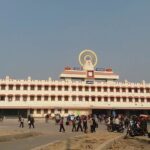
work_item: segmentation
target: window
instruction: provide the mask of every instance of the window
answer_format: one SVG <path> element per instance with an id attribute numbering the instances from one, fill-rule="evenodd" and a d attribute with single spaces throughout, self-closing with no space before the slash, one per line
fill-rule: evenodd
<path id="1" fill-rule="evenodd" d="M 30 87 L 31 90 L 34 90 L 35 88 L 34 84 L 33 86 L 32 84 Z"/>
<path id="2" fill-rule="evenodd" d="M 41 101 L 41 96 L 37 96 L 37 101 Z"/>
<path id="3" fill-rule="evenodd" d="M 107 87 L 104 87 L 104 92 L 107 92 Z"/>
<path id="4" fill-rule="evenodd" d="M 85 98 L 85 101 L 89 101 L 89 97 L 87 95 Z"/>
<path id="5" fill-rule="evenodd" d="M 144 102 L 144 98 L 141 98 L 141 102 Z"/>
<path id="6" fill-rule="evenodd" d="M 120 88 L 118 87 L 116 87 L 116 92 L 120 92 Z"/>
<path id="7" fill-rule="evenodd" d="M 5 96 L 1 95 L 0 97 L 0 101 L 5 101 Z"/>
<path id="8" fill-rule="evenodd" d="M 114 97 L 110 97 L 110 101 L 113 102 L 114 102 Z"/>
<path id="9" fill-rule="evenodd" d="M 51 109 L 51 113 L 54 113 L 54 109 Z"/>
<path id="10" fill-rule="evenodd" d="M 91 101 L 95 101 L 95 97 L 93 95 L 91 98 Z"/>
<path id="11" fill-rule="evenodd" d="M 58 86 L 58 91 L 61 91 L 62 90 L 62 86 Z"/>
<path id="12" fill-rule="evenodd" d="M 133 102 L 131 96 L 129 99 L 129 102 Z"/>
<path id="13" fill-rule="evenodd" d="M 39 84 L 37 87 L 38 90 L 41 90 L 42 88 L 41 84 L 40 86 Z"/>
<path id="14" fill-rule="evenodd" d="M 6 86 L 7 85 L 1 85 L 1 90 L 5 90 Z"/>
<path id="15" fill-rule="evenodd" d="M 118 97 L 116 98 L 117 102 L 120 102 L 120 97 Z"/>
<path id="16" fill-rule="evenodd" d="M 68 86 L 64 86 L 64 90 L 67 91 L 68 91 L 69 87 Z"/>
<path id="17" fill-rule="evenodd" d="M 76 101 L 76 96 L 72 96 L 72 101 Z"/>
<path id="18" fill-rule="evenodd" d="M 21 85 L 20 87 L 20 85 L 16 85 L 16 90 L 20 90 Z"/>
<path id="19" fill-rule="evenodd" d="M 37 114 L 41 114 L 41 109 L 37 109 Z"/>
<path id="20" fill-rule="evenodd" d="M 55 101 L 55 96 L 51 96 L 51 101 Z"/>
<path id="21" fill-rule="evenodd" d="M 82 96 L 79 96 L 79 101 L 82 101 L 83 100 Z"/>
<path id="22" fill-rule="evenodd" d="M 138 88 L 134 88 L 134 92 L 137 93 L 138 93 Z"/>
<path id="23" fill-rule="evenodd" d="M 62 101 L 62 96 L 58 96 L 58 101 Z"/>
<path id="24" fill-rule="evenodd" d="M 44 109 L 44 114 L 47 114 L 48 113 L 48 109 Z"/>
<path id="25" fill-rule="evenodd" d="M 139 102 L 138 98 L 135 98 L 135 102 Z"/>
<path id="26" fill-rule="evenodd" d="M 64 96 L 64 100 L 67 101 L 69 100 L 69 96 Z"/>
<path id="27" fill-rule="evenodd" d="M 122 92 L 126 92 L 126 88 L 122 88 Z"/>
<path id="28" fill-rule="evenodd" d="M 16 95 L 15 98 L 16 101 L 19 101 L 20 100 L 20 96 L 18 95 Z"/>
<path id="29" fill-rule="evenodd" d="M 27 95 L 24 95 L 23 97 L 23 101 L 27 101 Z"/>
<path id="30" fill-rule="evenodd" d="M 150 88 L 146 88 L 146 93 L 150 93 Z"/>
<path id="31" fill-rule="evenodd" d="M 147 102 L 150 102 L 150 98 L 147 98 Z"/>
<path id="32" fill-rule="evenodd" d="M 126 102 L 126 97 L 123 97 L 123 102 Z"/>
<path id="33" fill-rule="evenodd" d="M 55 86 L 53 84 L 51 87 L 52 92 L 53 91 L 55 91 Z"/>
<path id="34" fill-rule="evenodd" d="M 34 101 L 35 96 L 34 98 L 34 96 L 30 96 L 30 100 L 33 101 Z"/>
<path id="35" fill-rule="evenodd" d="M 98 101 L 100 102 L 101 101 L 101 97 L 98 97 Z"/>
<path id="36" fill-rule="evenodd" d="M 89 91 L 89 87 L 86 86 L 85 89 L 85 91 Z"/>
<path id="37" fill-rule="evenodd" d="M 78 87 L 79 91 L 82 91 L 82 86 L 80 86 Z"/>
<path id="38" fill-rule="evenodd" d="M 48 86 L 44 86 L 44 90 L 47 91 L 48 91 L 49 86 L 48 88 Z"/>
<path id="39" fill-rule="evenodd" d="M 128 88 L 128 92 L 131 93 L 132 92 L 132 88 Z"/>
<path id="40" fill-rule="evenodd" d="M 8 89 L 11 90 L 13 90 L 13 85 L 8 85 Z"/>
<path id="41" fill-rule="evenodd" d="M 91 91 L 95 91 L 95 87 L 91 87 Z"/>
<path id="42" fill-rule="evenodd" d="M 12 101 L 13 97 L 14 96 L 10 95 L 8 97 L 8 101 Z"/>
<path id="43" fill-rule="evenodd" d="M 28 88 L 28 86 L 27 85 L 23 85 L 23 90 L 27 90 Z"/>
<path id="44" fill-rule="evenodd" d="M 76 86 L 72 86 L 72 91 L 76 91 Z"/>
<path id="45" fill-rule="evenodd" d="M 112 87 L 110 87 L 110 92 L 114 92 L 114 88 Z"/>
<path id="46" fill-rule="evenodd" d="M 140 88 L 140 93 L 144 93 L 144 89 L 142 88 Z"/>
<path id="47" fill-rule="evenodd" d="M 104 102 L 108 102 L 108 97 L 104 97 Z"/>
<path id="48" fill-rule="evenodd" d="M 68 109 L 65 109 L 64 112 L 65 114 L 68 113 Z"/>
<path id="49" fill-rule="evenodd" d="M 48 101 L 48 96 L 44 96 L 44 101 Z"/>
<path id="50" fill-rule="evenodd" d="M 97 87 L 97 91 L 101 92 L 99 91 L 101 91 L 101 87 Z"/>

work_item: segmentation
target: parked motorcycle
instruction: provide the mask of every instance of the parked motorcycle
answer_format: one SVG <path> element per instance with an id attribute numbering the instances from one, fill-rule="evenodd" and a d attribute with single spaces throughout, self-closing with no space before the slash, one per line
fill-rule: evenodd
<path id="1" fill-rule="evenodd" d="M 107 131 L 110 132 L 114 132 L 114 131 L 122 133 L 124 132 L 124 126 L 121 124 L 118 125 L 114 124 L 111 124 L 107 125 Z"/>
<path id="2" fill-rule="evenodd" d="M 137 136 L 143 136 L 144 134 L 141 128 L 137 128 L 129 126 L 127 129 L 127 130 L 126 134 L 124 138 L 127 138 L 128 135 L 132 137 Z"/>

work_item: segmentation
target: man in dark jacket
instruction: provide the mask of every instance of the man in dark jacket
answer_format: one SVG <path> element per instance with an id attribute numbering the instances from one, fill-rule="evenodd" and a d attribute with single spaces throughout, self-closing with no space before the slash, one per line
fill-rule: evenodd
<path id="1" fill-rule="evenodd" d="M 59 123 L 60 127 L 59 131 L 60 133 L 62 129 L 64 133 L 65 132 L 64 123 L 64 118 L 62 116 Z"/>

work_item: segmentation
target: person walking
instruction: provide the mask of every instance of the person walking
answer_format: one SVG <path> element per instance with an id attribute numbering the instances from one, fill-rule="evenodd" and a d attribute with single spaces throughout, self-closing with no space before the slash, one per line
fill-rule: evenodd
<path id="1" fill-rule="evenodd" d="M 30 129 L 32 125 L 32 128 L 35 128 L 35 121 L 33 115 L 30 119 L 30 127 L 29 127 Z"/>
<path id="2" fill-rule="evenodd" d="M 20 125 L 18 126 L 22 128 L 24 127 L 24 119 L 21 115 L 19 118 Z"/>
<path id="3" fill-rule="evenodd" d="M 82 132 L 83 130 L 82 126 L 81 122 L 82 122 L 80 117 L 78 117 L 78 118 L 77 131 L 78 133 L 79 129 L 79 127 Z"/>
<path id="4" fill-rule="evenodd" d="M 140 126 L 144 136 L 147 134 L 148 134 L 147 123 L 147 122 L 146 118 L 142 117 L 141 119 Z"/>
<path id="5" fill-rule="evenodd" d="M 83 127 L 84 133 L 87 133 L 87 127 L 88 129 L 87 122 L 87 118 L 88 117 L 84 116 L 83 121 Z"/>
<path id="6" fill-rule="evenodd" d="M 90 115 L 89 122 L 90 128 L 90 132 L 93 133 L 93 121 L 91 116 Z"/>
<path id="7" fill-rule="evenodd" d="M 48 123 L 49 118 L 49 114 L 46 114 L 45 117 L 45 122 Z"/>
<path id="8" fill-rule="evenodd" d="M 96 132 L 95 128 L 96 130 L 96 122 L 94 116 L 92 119 L 93 123 L 92 127 L 93 125 L 93 132 Z"/>
<path id="9" fill-rule="evenodd" d="M 75 117 L 72 121 L 72 132 L 76 131 L 77 130 L 76 127 L 76 120 Z"/>
<path id="10" fill-rule="evenodd" d="M 63 132 L 65 132 L 64 123 L 64 118 L 62 116 L 59 123 L 60 127 L 59 131 L 60 133 L 63 129 Z"/>
<path id="11" fill-rule="evenodd" d="M 30 129 L 32 125 L 32 128 L 35 128 L 35 121 L 33 116 L 28 116 L 28 124 Z"/>
<path id="12" fill-rule="evenodd" d="M 29 128 L 31 127 L 31 115 L 28 115 L 27 119 Z"/>

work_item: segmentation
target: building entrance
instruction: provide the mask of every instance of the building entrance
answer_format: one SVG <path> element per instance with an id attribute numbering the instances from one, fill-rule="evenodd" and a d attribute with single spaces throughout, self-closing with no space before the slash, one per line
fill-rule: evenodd
<path id="1" fill-rule="evenodd" d="M 126 115 L 130 116 L 131 115 L 135 115 L 139 116 L 141 114 L 149 114 L 150 116 L 150 110 L 135 110 L 121 109 L 93 109 L 92 112 L 92 114 L 96 114 L 96 115 L 100 114 L 101 116 L 101 114 L 110 115 L 116 116 L 120 114 L 122 115 Z"/>
<path id="2" fill-rule="evenodd" d="M 27 109 L 0 109 L 0 115 L 7 117 L 18 117 L 18 115 L 22 115 L 23 117 L 27 117 Z"/>
<path id="3" fill-rule="evenodd" d="M 99 114 L 101 115 L 106 114 L 104 115 L 109 115 L 110 111 L 111 110 L 105 109 L 92 109 L 92 114 L 100 115 Z"/>

